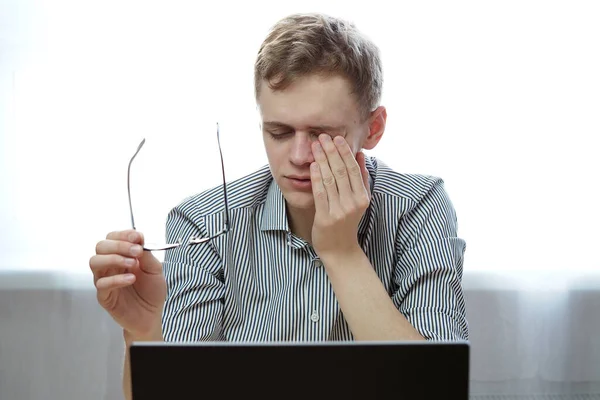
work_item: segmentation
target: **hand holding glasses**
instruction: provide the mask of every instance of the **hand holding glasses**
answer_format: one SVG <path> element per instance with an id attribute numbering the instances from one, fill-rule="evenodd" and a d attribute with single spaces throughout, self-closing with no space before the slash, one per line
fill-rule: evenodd
<path id="1" fill-rule="evenodd" d="M 223 183 L 224 208 L 225 216 L 225 225 L 222 231 L 210 237 L 197 237 L 193 236 L 185 243 L 180 237 L 176 243 L 168 244 L 161 244 L 150 246 L 144 246 L 144 251 L 160 251 L 173 249 L 183 245 L 192 245 L 204 243 L 228 232 L 230 228 L 230 223 L 226 187 L 226 183 L 223 158 L 221 148 L 219 130 L 219 125 L 217 122 L 217 138 L 221 162 Z M 129 203 L 132 227 L 135 231 L 135 225 L 132 207 L 130 189 L 130 176 L 131 164 L 145 143 L 145 139 L 143 139 L 139 145 L 135 153 L 130 160 L 128 168 L 127 185 Z"/>

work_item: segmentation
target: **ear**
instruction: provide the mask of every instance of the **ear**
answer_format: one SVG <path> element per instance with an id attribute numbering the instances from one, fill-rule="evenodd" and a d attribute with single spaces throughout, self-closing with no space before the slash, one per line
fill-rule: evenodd
<path id="1" fill-rule="evenodd" d="M 374 148 L 378 143 L 381 139 L 385 130 L 386 122 L 387 118 L 387 114 L 386 110 L 384 106 L 380 106 L 372 112 L 368 120 L 369 122 L 369 131 L 368 135 L 365 139 L 362 146 L 365 149 L 370 150 Z"/>

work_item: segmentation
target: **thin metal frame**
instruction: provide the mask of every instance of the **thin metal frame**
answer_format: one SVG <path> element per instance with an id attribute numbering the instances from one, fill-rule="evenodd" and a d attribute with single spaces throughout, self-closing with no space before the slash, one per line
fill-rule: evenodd
<path id="1" fill-rule="evenodd" d="M 230 228 L 230 222 L 226 184 L 224 164 L 220 140 L 219 125 L 217 122 L 217 138 L 221 163 L 223 183 L 223 190 L 225 214 L 225 227 L 221 232 L 209 237 L 197 237 L 193 236 L 185 243 L 180 237 L 176 243 L 168 244 L 163 244 L 151 247 L 144 246 L 144 251 L 161 251 L 173 249 L 184 245 L 192 245 L 204 243 L 229 232 Z M 131 200 L 130 181 L 130 176 L 131 166 L 133 161 L 145 143 L 145 137 L 140 143 L 135 153 L 131 158 L 129 162 L 127 176 L 127 187 L 131 220 L 132 228 L 136 230 Z"/>

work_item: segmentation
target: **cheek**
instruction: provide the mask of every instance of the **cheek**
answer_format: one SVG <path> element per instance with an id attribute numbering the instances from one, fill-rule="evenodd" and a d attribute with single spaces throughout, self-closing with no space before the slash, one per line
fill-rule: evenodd
<path id="1" fill-rule="evenodd" d="M 270 165 L 271 163 L 271 168 L 277 170 L 281 165 L 283 161 L 284 155 L 285 157 L 285 152 L 283 148 L 275 143 L 273 143 L 267 139 L 265 141 L 265 151 Z"/>
<path id="2" fill-rule="evenodd" d="M 348 140 L 350 146 L 352 150 L 354 155 L 356 155 L 356 153 L 362 149 L 364 141 L 365 141 L 368 134 L 368 128 L 363 129 L 365 130 L 361 130 L 357 132 L 353 132 L 355 133 L 352 138 Z"/>
<path id="3" fill-rule="evenodd" d="M 361 148 L 360 144 L 360 140 L 356 139 L 354 139 L 349 142 L 349 145 L 352 151 L 352 154 L 355 156 Z"/>

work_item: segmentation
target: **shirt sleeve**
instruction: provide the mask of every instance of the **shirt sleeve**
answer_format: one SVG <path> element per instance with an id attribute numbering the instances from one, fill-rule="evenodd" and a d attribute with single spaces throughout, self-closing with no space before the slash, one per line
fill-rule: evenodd
<path id="1" fill-rule="evenodd" d="M 425 195 L 415 207 L 401 218 L 395 245 L 398 256 L 394 274 L 394 280 L 398 288 L 392 297 L 394 304 L 422 336 L 429 340 L 451 341 L 456 340 L 468 340 L 469 336 L 462 285 L 462 278 L 464 255 L 466 244 L 464 240 L 457 237 L 457 221 L 454 208 L 445 190 L 441 179 L 436 178 Z"/>
<path id="2" fill-rule="evenodd" d="M 209 242 L 190 246 L 183 246 L 166 252 L 163 265 L 167 286 L 167 295 L 162 318 L 163 334 L 165 341 L 174 342 L 181 342 L 225 340 L 222 333 L 224 284 L 222 270 L 222 260 L 210 240 Z M 192 236 L 206 236 L 206 231 L 201 218 L 199 223 L 192 221 L 184 208 L 178 206 L 169 213 L 167 220 L 167 239 L 171 244 L 180 238 L 186 241 Z"/>

